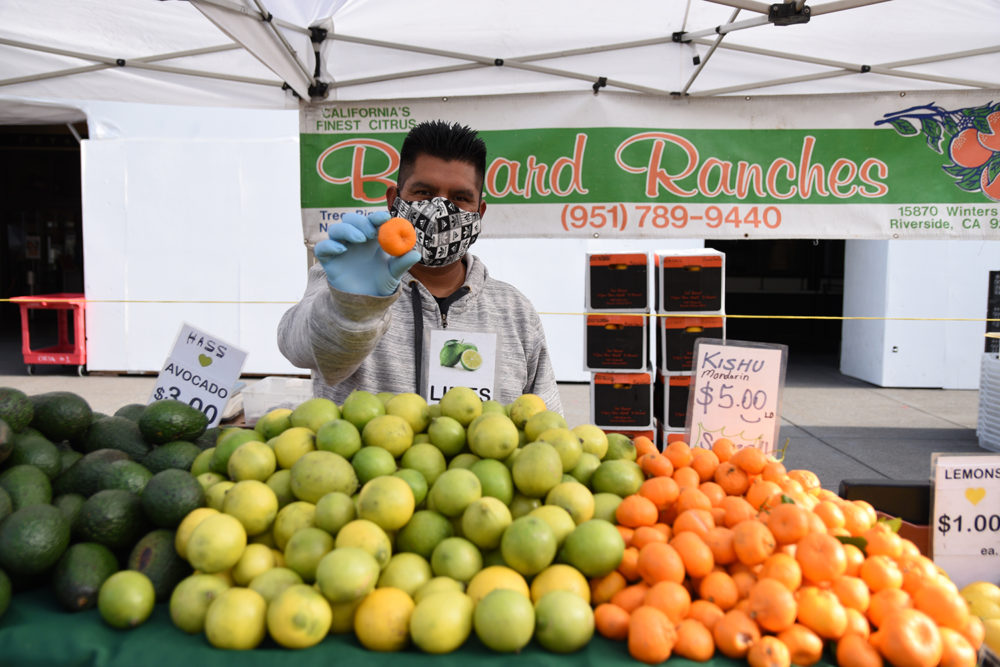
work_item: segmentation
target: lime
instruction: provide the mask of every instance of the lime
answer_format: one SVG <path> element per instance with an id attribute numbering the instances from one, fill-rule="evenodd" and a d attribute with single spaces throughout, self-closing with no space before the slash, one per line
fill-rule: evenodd
<path id="1" fill-rule="evenodd" d="M 589 604 L 591 600 L 591 593 L 589 581 L 575 568 L 565 564 L 553 564 L 536 575 L 532 580 L 530 591 L 532 601 L 536 603 L 547 593 L 553 590 L 564 590 L 578 595 Z"/>
<path id="2" fill-rule="evenodd" d="M 567 510 L 559 505 L 549 504 L 545 504 L 531 510 L 527 515 L 538 517 L 547 523 L 552 530 L 556 538 L 557 545 L 561 547 L 564 542 L 566 537 L 576 528 L 576 523 L 573 518 Z"/>
<path id="3" fill-rule="evenodd" d="M 242 523 L 235 517 L 222 513 L 210 515 L 201 520 L 192 531 L 186 546 L 187 559 L 195 569 L 205 573 L 211 574 L 230 569 L 237 563 L 247 545 L 247 535 Z"/>
<path id="4" fill-rule="evenodd" d="M 571 472 L 577 464 L 583 452 L 581 440 L 569 428 L 557 427 L 544 430 L 538 435 L 537 440 L 549 443 L 556 449 L 561 458 L 564 472 Z"/>
<path id="5" fill-rule="evenodd" d="M 594 494 L 594 518 L 602 519 L 616 524 L 616 511 L 618 506 L 622 501 L 622 497 L 612 493 L 604 492 L 599 492 Z"/>
<path id="6" fill-rule="evenodd" d="M 381 567 L 385 567 L 392 555 L 392 544 L 387 534 L 377 524 L 365 519 L 356 519 L 344 525 L 337 535 L 335 545 L 338 548 L 351 546 L 361 548 L 367 551 L 374 557 Z"/>
<path id="7" fill-rule="evenodd" d="M 315 433 L 321 426 L 330 421 L 340 418 L 340 409 L 332 400 L 322 397 L 317 397 L 304 401 L 293 410 L 290 416 L 291 427 L 306 427 Z"/>
<path id="8" fill-rule="evenodd" d="M 494 590 L 501 589 L 511 590 L 521 595 L 526 599 L 530 599 L 530 589 L 525 579 L 520 573 L 505 565 L 492 565 L 482 569 L 469 581 L 466 591 L 473 601 L 477 604 Z"/>
<path id="9" fill-rule="evenodd" d="M 219 514 L 218 510 L 208 507 L 203 507 L 190 511 L 180 523 L 176 529 L 174 542 L 175 550 L 180 557 L 187 559 L 187 544 L 195 528 L 206 518 L 213 515 Z"/>
<path id="10" fill-rule="evenodd" d="M 470 348 L 462 351 L 460 358 L 460 364 L 465 370 L 474 371 L 479 369 L 482 364 L 482 355 L 475 349 Z"/>
<path id="11" fill-rule="evenodd" d="M 512 468 L 512 475 L 515 487 L 522 494 L 533 497 L 544 497 L 546 493 L 562 480 L 563 464 L 558 452 L 552 445 L 544 442 L 533 442 L 523 447 L 514 461 Z"/>
<path id="12" fill-rule="evenodd" d="M 632 461 L 637 460 L 637 452 L 634 443 L 626 435 L 619 433 L 607 433 L 608 448 L 602 460 L 622 459 Z"/>
<path id="13" fill-rule="evenodd" d="M 226 492 L 223 502 L 222 511 L 226 514 L 237 518 L 243 525 L 248 536 L 257 535 L 269 529 L 278 512 L 278 500 L 273 490 L 263 482 L 255 480 L 244 480 L 237 483 Z"/>
<path id="14" fill-rule="evenodd" d="M 205 620 L 205 634 L 210 644 L 216 648 L 234 650 L 246 650 L 255 648 L 263 639 L 266 633 L 266 615 L 267 603 L 261 595 L 252 589 L 237 587 L 222 591 L 208 608 Z"/>
<path id="15" fill-rule="evenodd" d="M 272 526 L 272 533 L 274 537 L 275 546 L 283 551 L 292 535 L 300 529 L 315 526 L 316 505 L 303 501 L 295 501 L 280 509 L 277 514 Z"/>
<path id="16" fill-rule="evenodd" d="M 454 534 L 454 529 L 448 518 L 438 512 L 430 510 L 420 510 L 415 513 L 407 524 L 396 535 L 396 544 L 399 551 L 416 553 L 429 561 L 434 549 L 440 541 Z"/>
<path id="17" fill-rule="evenodd" d="M 338 547 L 323 556 L 316 568 L 316 579 L 319 589 L 328 601 L 332 603 L 350 602 L 362 598 L 374 589 L 379 578 L 380 568 L 378 561 L 366 550 L 356 547 Z"/>
<path id="18" fill-rule="evenodd" d="M 350 422 L 361 432 L 365 425 L 372 419 L 377 416 L 386 414 L 385 404 L 374 394 L 361 390 L 353 390 L 345 399 L 341 409 L 341 417 Z"/>
<path id="19" fill-rule="evenodd" d="M 145 622 L 151 614 L 155 603 L 155 591 L 151 580 L 143 573 L 132 570 L 123 570 L 113 574 L 104 581 L 99 590 L 97 604 L 101 617 L 112 627 L 123 629 L 135 627 Z"/>
<path id="20" fill-rule="evenodd" d="M 237 585 L 246 586 L 257 576 L 270 569 L 275 567 L 275 556 L 271 548 L 263 544 L 254 543 L 248 544 L 240 558 L 233 567 L 231 573 L 234 581 Z"/>
<path id="21" fill-rule="evenodd" d="M 412 597 L 415 603 L 419 603 L 423 598 L 440 592 L 451 591 L 457 591 L 462 592 L 465 588 L 464 584 L 449 577 L 443 576 L 437 576 L 432 578 L 419 587 Z"/>
<path id="22" fill-rule="evenodd" d="M 382 447 L 368 446 L 360 449 L 351 460 L 350 464 L 354 468 L 358 481 L 363 484 L 378 476 L 389 475 L 396 471 L 397 467 L 396 460 L 390 452 Z"/>
<path id="23" fill-rule="evenodd" d="M 372 446 L 381 447 L 390 452 L 394 458 L 399 458 L 412 445 L 414 432 L 409 422 L 402 417 L 394 414 L 383 414 L 375 417 L 368 421 L 362 430 L 362 441 L 364 446 Z"/>
<path id="24" fill-rule="evenodd" d="M 212 575 L 196 573 L 179 582 L 172 592 L 169 603 L 170 618 L 176 627 L 189 634 L 200 634 L 204 629 L 205 618 L 208 608 L 218 595 L 229 587 L 221 578 Z"/>
<path id="25" fill-rule="evenodd" d="M 257 592 L 269 603 L 289 586 L 303 583 L 301 576 L 290 568 L 278 566 L 270 569 L 260 574 L 249 583 L 248 587 Z"/>
<path id="26" fill-rule="evenodd" d="M 527 596 L 513 590 L 499 588 L 488 593 L 476 606 L 473 619 L 476 636 L 489 648 L 498 652 L 513 653 L 519 651 L 529 643 L 534 633 L 535 625 L 535 614 L 534 607 Z"/>
<path id="27" fill-rule="evenodd" d="M 588 485 L 594 472 L 601 462 L 597 455 L 585 451 L 581 453 L 577 463 L 569 472 L 576 480 L 585 485 Z"/>
<path id="28" fill-rule="evenodd" d="M 361 489 L 358 496 L 357 513 L 359 518 L 371 520 L 387 532 L 396 531 L 405 525 L 413 514 L 415 506 L 415 498 L 409 485 L 404 479 L 394 476 L 381 476 L 368 481 Z"/>
<path id="29" fill-rule="evenodd" d="M 510 471 L 503 462 L 489 458 L 476 461 L 468 468 L 480 481 L 482 488 L 482 495 L 496 498 L 505 504 L 509 506 L 513 498 L 514 492 L 513 481 Z"/>
<path id="30" fill-rule="evenodd" d="M 468 428 L 468 442 L 470 450 L 479 457 L 503 460 L 509 456 L 518 446 L 519 442 L 518 430 L 512 421 L 505 415 L 497 413 L 490 413 L 479 416 Z"/>
<path id="31" fill-rule="evenodd" d="M 276 471 L 269 477 L 265 481 L 266 485 L 271 488 L 278 500 L 279 505 L 279 509 L 284 507 L 296 500 L 291 485 L 291 471 L 286 469 Z"/>
<path id="32" fill-rule="evenodd" d="M 501 551 L 504 561 L 517 571 L 526 576 L 533 575 L 541 571 L 551 563 L 556 555 L 557 545 L 556 536 L 546 522 L 536 516 L 527 515 L 514 520 L 503 534 L 501 541 Z"/>
<path id="33" fill-rule="evenodd" d="M 506 505 L 496 498 L 486 496 L 479 498 L 468 505 L 461 516 L 461 529 L 464 536 L 481 549 L 494 549 L 500 545 L 501 536 L 513 520 L 510 511 Z"/>
<path id="34" fill-rule="evenodd" d="M 277 461 L 274 451 L 264 442 L 250 441 L 240 445 L 231 455 L 227 464 L 229 478 L 235 481 L 252 480 L 265 481 L 276 471 Z"/>
<path id="35" fill-rule="evenodd" d="M 302 584 L 296 584 L 288 587 L 267 606 L 266 620 L 268 633 L 280 646 L 296 649 L 314 646 L 325 638 L 330 628 L 332 620 L 332 612 L 329 604 L 320 593 L 310 586 Z"/>
<path id="36" fill-rule="evenodd" d="M 470 470 L 459 468 L 447 470 L 439 476 L 429 491 L 428 498 L 436 510 L 448 517 L 460 516 L 471 502 L 481 497 L 482 487 L 478 477 Z"/>
<path id="37" fill-rule="evenodd" d="M 415 505 L 420 506 L 424 501 L 429 490 L 429 486 L 426 479 L 423 474 L 416 470 L 404 468 L 393 473 L 394 476 L 404 480 L 410 487 L 414 497 Z"/>
<path id="38" fill-rule="evenodd" d="M 412 611 L 409 624 L 409 631 L 414 644 L 423 651 L 432 654 L 442 654 L 449 653 L 459 648 L 471 634 L 474 605 L 471 599 L 465 593 L 454 591 L 439 593 L 425 597 Z M 468 349 L 463 355 L 463 365 L 465 355 L 469 353 Z"/>
<path id="39" fill-rule="evenodd" d="M 508 407 L 508 415 L 519 429 L 523 429 L 528 419 L 535 414 L 546 410 L 547 409 L 543 399 L 535 394 L 523 394 L 514 400 Z"/>
<path id="40" fill-rule="evenodd" d="M 291 468 L 291 490 L 297 498 L 314 504 L 323 496 L 335 490 L 352 496 L 358 486 L 358 477 L 350 462 L 340 455 L 326 451 L 312 451 L 300 457 Z"/>
<path id="41" fill-rule="evenodd" d="M 315 450 L 315 433 L 307 427 L 291 427 L 273 439 L 273 447 L 278 465 L 284 469 L 290 469 L 299 458 L 306 454 Z"/>
<path id="42" fill-rule="evenodd" d="M 345 419 L 336 419 L 323 424 L 316 433 L 315 440 L 315 447 L 319 450 L 332 452 L 340 455 L 349 460 L 361 448 L 362 444 L 360 431 L 350 422 Z"/>
<path id="43" fill-rule="evenodd" d="M 418 554 L 410 552 L 402 552 L 394 554 L 378 578 L 377 587 L 394 587 L 405 591 L 412 597 L 416 592 L 420 588 L 431 579 L 433 575 L 430 563 L 424 558 Z"/>
<path id="44" fill-rule="evenodd" d="M 261 439 L 265 442 L 271 438 L 275 437 L 288 428 L 292 426 L 291 417 L 293 411 L 289 408 L 276 408 L 271 410 L 258 419 L 254 426 L 254 430 L 260 435 Z"/>
<path id="45" fill-rule="evenodd" d="M 450 537 L 441 541 L 434 549 L 431 556 L 430 562 L 433 573 L 437 576 L 448 576 L 461 582 L 468 582 L 482 567 L 482 556 L 475 544 L 461 537 Z"/>
<path id="46" fill-rule="evenodd" d="M 439 403 L 442 415 L 451 417 L 464 426 L 468 426 L 474 419 L 482 414 L 482 400 L 474 390 L 468 387 L 456 386 L 446 391 Z"/>
<path id="47" fill-rule="evenodd" d="M 356 511 L 354 502 L 351 497 L 344 493 L 335 491 L 322 496 L 315 506 L 313 522 L 315 526 L 335 536 L 343 525 L 356 518 Z"/>
<path id="48" fill-rule="evenodd" d="M 566 563 L 573 566 L 589 578 L 602 577 L 618 567 L 624 554 L 624 541 L 613 523 L 600 519 L 591 519 L 580 524 L 568 535 L 563 545 L 561 557 Z"/>
<path id="49" fill-rule="evenodd" d="M 454 418 L 442 415 L 431 419 L 427 431 L 431 443 L 441 451 L 445 457 L 450 458 L 460 453 L 466 444 L 466 434 L 464 426 Z"/>
<path id="50" fill-rule="evenodd" d="M 566 428 L 567 424 L 564 417 L 560 413 L 548 410 L 541 410 L 531 415 L 524 423 L 523 428 L 528 442 L 532 442 L 538 439 L 541 433 L 553 428 Z"/>
<path id="51" fill-rule="evenodd" d="M 564 590 L 554 590 L 541 597 L 535 605 L 535 615 L 536 619 L 535 638 L 542 647 L 556 653 L 570 653 L 582 648 L 592 639 L 594 628 L 594 615 L 590 604 L 574 593 Z"/>
<path id="52" fill-rule="evenodd" d="M 645 478 L 640 466 L 633 461 L 625 458 L 607 459 L 602 462 L 593 473 L 590 480 L 591 487 L 595 493 L 607 492 L 615 494 L 622 498 L 632 494 L 637 493 Z"/>
<path id="53" fill-rule="evenodd" d="M 419 471 L 425 478 L 428 485 L 432 485 L 439 475 L 447 469 L 447 463 L 444 455 L 439 448 L 429 443 L 412 445 L 402 456 L 400 460 L 400 467 Z"/>
<path id="54" fill-rule="evenodd" d="M 595 425 L 591 424 L 580 424 L 571 429 L 576 436 L 580 437 L 583 452 L 592 454 L 599 459 L 603 459 L 607 452 L 608 446 L 608 438 L 604 431 Z"/>
<path id="55" fill-rule="evenodd" d="M 315 579 L 317 567 L 322 558 L 334 549 L 334 538 L 328 533 L 316 527 L 306 527 L 297 531 L 289 538 L 284 550 L 284 554 L 287 567 L 293 570 L 302 577 L 304 581 L 312 583 Z"/>
<path id="56" fill-rule="evenodd" d="M 577 525 L 593 517 L 595 504 L 593 496 L 588 488 L 574 479 L 573 481 L 562 482 L 551 489 L 546 496 L 545 503 L 549 505 L 556 505 L 561 507 L 569 513 Z"/>
<path id="57" fill-rule="evenodd" d="M 427 428 L 430 418 L 429 406 L 424 398 L 418 394 L 409 392 L 394 395 L 385 404 L 387 414 L 401 417 L 406 420 L 414 433 L 421 433 Z"/>
<path id="58" fill-rule="evenodd" d="M 354 612 L 354 629 L 356 637 L 362 645 L 369 650 L 385 652 L 403 650 L 409 641 L 409 621 L 415 605 L 409 595 L 400 589 L 387 587 L 377 589 L 363 599 Z"/>

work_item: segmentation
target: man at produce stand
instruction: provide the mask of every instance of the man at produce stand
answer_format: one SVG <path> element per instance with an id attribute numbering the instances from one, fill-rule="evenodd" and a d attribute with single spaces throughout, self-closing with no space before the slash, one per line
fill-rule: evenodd
<path id="1" fill-rule="evenodd" d="M 438 365 L 478 370 L 481 366 L 496 372 L 488 386 L 472 386 L 482 398 L 508 403 L 526 392 L 540 395 L 549 410 L 561 412 L 561 404 L 540 318 L 528 299 L 513 286 L 490 277 L 483 262 L 467 252 L 481 230 L 481 219 L 488 205 L 482 200 L 487 148 L 474 130 L 456 123 L 429 121 L 414 126 L 403 142 L 396 185 L 386 189 L 387 212 L 348 215 L 328 228 L 329 239 L 317 243 L 304 297 L 283 316 L 278 329 L 279 350 L 296 367 L 311 369 L 314 394 L 341 403 L 355 388 L 374 392 L 417 392 L 432 401 L 440 398 L 427 378 Z M 378 228 L 392 217 L 403 217 L 415 226 L 416 247 L 398 256 L 389 255 L 378 243 Z M 446 336 L 433 330 L 446 330 L 447 343 L 438 351 L 429 345 Z M 484 335 L 491 344 L 478 346 L 463 344 L 468 339 L 481 340 Z"/>

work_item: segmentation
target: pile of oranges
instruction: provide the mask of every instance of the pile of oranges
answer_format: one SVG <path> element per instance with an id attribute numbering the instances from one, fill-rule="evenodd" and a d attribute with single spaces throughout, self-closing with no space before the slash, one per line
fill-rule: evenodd
<path id="1" fill-rule="evenodd" d="M 984 635 L 982 620 L 971 614 L 953 582 L 910 541 L 903 538 L 866 501 L 848 501 L 821 487 L 817 476 L 809 470 L 791 470 L 753 447 L 737 449 L 729 439 L 719 438 L 709 450 L 675 441 L 661 453 L 647 437 L 635 438 L 639 464 L 647 478 L 637 493 L 623 498 L 615 517 L 627 549 L 617 571 L 591 581 L 596 630 L 605 637 L 627 641 L 628 651 L 637 660 L 655 665 L 674 655 L 705 662 L 718 652 L 756 667 L 810 666 L 829 650 L 841 667 L 974 667 Z"/>

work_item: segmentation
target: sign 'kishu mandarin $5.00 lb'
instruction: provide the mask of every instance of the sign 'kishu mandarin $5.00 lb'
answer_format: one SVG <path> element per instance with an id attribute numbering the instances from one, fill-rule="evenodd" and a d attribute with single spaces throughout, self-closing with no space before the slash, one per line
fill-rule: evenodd
<path id="1" fill-rule="evenodd" d="M 780 424 L 779 413 L 787 360 L 787 346 L 740 341 L 724 341 L 717 339 L 700 338 L 695 341 L 694 360 L 686 426 L 689 442 L 694 446 L 710 447 L 717 438 L 724 437 L 733 441 L 737 447 L 752 445 L 771 455 L 775 452 Z"/>

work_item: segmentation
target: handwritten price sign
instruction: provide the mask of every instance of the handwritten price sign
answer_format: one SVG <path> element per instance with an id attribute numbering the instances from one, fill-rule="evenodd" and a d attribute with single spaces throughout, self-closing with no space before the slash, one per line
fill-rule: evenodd
<path id="1" fill-rule="evenodd" d="M 217 425 L 240 373 L 248 353 L 218 338 L 184 323 L 171 353 L 160 373 L 148 403 L 165 399 L 179 400 L 204 413 L 209 418 L 209 427 Z"/>
<path id="2" fill-rule="evenodd" d="M 1000 455 L 956 455 L 934 454 L 932 460 L 934 486 L 932 528 L 932 549 L 934 562 L 948 572 L 950 578 L 960 587 L 979 579 L 994 580 L 996 572 L 1000 569 Z"/>
<path id="3" fill-rule="evenodd" d="M 787 346 L 703 338 L 695 341 L 695 356 L 687 419 L 688 441 L 696 446 L 709 447 L 720 437 L 730 438 L 738 447 L 753 445 L 768 453 L 774 452 L 780 426 L 779 413 L 787 360 Z"/>

